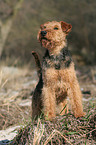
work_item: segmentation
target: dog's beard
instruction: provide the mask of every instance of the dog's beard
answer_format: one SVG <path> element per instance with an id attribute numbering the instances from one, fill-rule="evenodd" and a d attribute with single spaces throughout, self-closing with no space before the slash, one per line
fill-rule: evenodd
<path id="1" fill-rule="evenodd" d="M 42 39 L 41 41 L 41 45 L 46 48 L 49 49 L 54 48 L 55 47 L 55 43 L 56 42 L 52 41 L 46 39 Z"/>

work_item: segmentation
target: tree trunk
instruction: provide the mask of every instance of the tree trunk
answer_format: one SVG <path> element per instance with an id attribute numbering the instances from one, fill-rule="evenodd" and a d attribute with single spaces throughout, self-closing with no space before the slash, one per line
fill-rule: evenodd
<path id="1" fill-rule="evenodd" d="M 0 21 L 0 57 L 1 57 L 3 49 L 4 49 L 4 46 L 6 42 L 8 35 L 11 29 L 11 28 L 14 18 L 16 15 L 19 9 L 21 8 L 22 4 L 22 2 L 25 0 L 19 0 L 13 9 L 12 15 L 7 18 L 6 19 L 4 22 L 1 20 Z"/>

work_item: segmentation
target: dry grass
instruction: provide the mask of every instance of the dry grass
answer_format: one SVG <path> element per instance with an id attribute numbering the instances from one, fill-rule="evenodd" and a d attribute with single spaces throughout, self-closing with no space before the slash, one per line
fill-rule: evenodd
<path id="1" fill-rule="evenodd" d="M 35 144 L 39 145 L 42 137 L 44 133 L 44 124 L 42 124 L 40 118 L 38 118 L 37 126 L 35 127 L 34 132 L 33 145 L 37 145 Z"/>
<path id="2" fill-rule="evenodd" d="M 6 127 L 8 127 L 12 125 L 16 125 L 17 124 L 25 122 L 23 121 L 25 120 L 29 120 L 27 119 L 31 118 L 31 104 L 30 106 L 31 100 L 31 96 L 30 94 L 33 89 L 34 89 L 36 82 L 37 81 L 33 81 L 35 76 L 36 79 L 36 76 L 35 71 L 31 72 L 30 72 L 29 68 L 25 67 L 21 69 L 13 67 L 10 67 L 4 66 L 0 68 L 0 129 L 6 129 Z M 23 101 L 27 102 L 26 101 L 28 100 L 29 102 L 29 106 L 25 106 L 19 104 Z"/>

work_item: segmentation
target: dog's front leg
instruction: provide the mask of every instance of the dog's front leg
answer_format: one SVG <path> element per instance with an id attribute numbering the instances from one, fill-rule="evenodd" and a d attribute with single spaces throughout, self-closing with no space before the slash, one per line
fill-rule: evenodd
<path id="1" fill-rule="evenodd" d="M 53 119 L 56 115 L 56 97 L 55 90 L 57 82 L 58 76 L 56 69 L 55 71 L 54 68 L 50 68 L 43 72 L 43 81 L 44 85 L 42 91 L 42 95 L 43 109 L 44 115 L 46 120 L 52 120 L 52 117 Z"/>
<path id="2" fill-rule="evenodd" d="M 87 113 L 83 112 L 82 100 L 82 96 L 78 81 L 77 80 L 76 76 L 75 76 L 73 81 L 71 82 L 70 83 L 70 89 L 68 90 L 68 94 L 70 98 L 71 102 L 72 110 L 74 114 L 74 115 L 76 118 L 84 116 L 84 115 Z"/>
<path id="3" fill-rule="evenodd" d="M 51 90 L 53 89 L 47 86 L 44 86 L 42 90 L 42 97 L 43 101 L 42 99 L 44 109 L 43 107 L 43 109 L 44 115 L 46 120 L 52 120 L 52 117 L 53 119 L 56 115 L 56 102 L 55 91 Z"/>

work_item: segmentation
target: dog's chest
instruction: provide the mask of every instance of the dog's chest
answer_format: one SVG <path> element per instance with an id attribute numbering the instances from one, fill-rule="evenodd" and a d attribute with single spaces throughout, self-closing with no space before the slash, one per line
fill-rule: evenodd
<path id="1" fill-rule="evenodd" d="M 69 50 L 67 50 L 63 48 L 61 52 L 60 51 L 59 55 L 54 56 L 56 55 L 49 55 L 49 52 L 47 51 L 43 60 L 43 66 L 45 69 L 48 68 L 53 68 L 57 70 L 68 68 L 70 65 L 72 60 L 71 57 Z"/>

